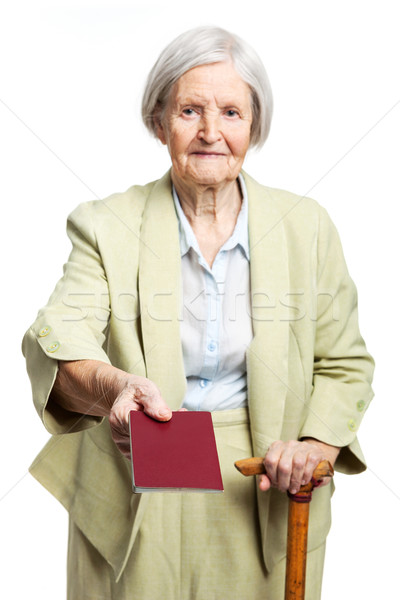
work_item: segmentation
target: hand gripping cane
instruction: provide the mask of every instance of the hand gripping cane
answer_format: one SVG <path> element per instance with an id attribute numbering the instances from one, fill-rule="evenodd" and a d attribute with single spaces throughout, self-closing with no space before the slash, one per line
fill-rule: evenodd
<path id="1" fill-rule="evenodd" d="M 285 595 L 285 600 L 305 600 L 305 586 L 309 509 L 309 503 L 311 502 L 313 488 L 318 487 L 323 477 L 332 477 L 334 472 L 330 462 L 325 459 L 317 466 L 309 483 L 301 487 L 295 495 L 288 492 L 289 500 L 286 572 Z M 236 468 L 244 475 L 255 475 L 265 473 L 263 458 L 257 457 L 235 461 Z"/>

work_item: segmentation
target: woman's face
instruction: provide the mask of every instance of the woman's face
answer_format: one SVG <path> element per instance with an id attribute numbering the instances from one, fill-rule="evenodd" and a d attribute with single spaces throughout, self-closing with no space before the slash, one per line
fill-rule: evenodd
<path id="1" fill-rule="evenodd" d="M 181 77 L 172 88 L 163 118 L 157 125 L 157 134 L 162 143 L 167 145 L 172 161 L 173 177 L 185 185 L 217 185 L 235 180 L 239 173 L 249 146 L 252 117 L 250 88 L 240 77 L 231 62 L 221 62 L 192 68 Z"/>

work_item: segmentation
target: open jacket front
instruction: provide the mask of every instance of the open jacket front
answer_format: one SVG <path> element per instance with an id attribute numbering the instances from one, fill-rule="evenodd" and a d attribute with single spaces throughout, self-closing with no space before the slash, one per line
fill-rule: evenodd
<path id="1" fill-rule="evenodd" d="M 33 463 L 31 473 L 67 508 L 73 520 L 114 569 L 117 578 L 122 574 L 146 507 L 146 495 L 132 495 L 130 464 L 113 445 L 107 419 L 74 414 L 46 404 L 57 373 L 57 360 L 95 359 L 105 361 L 119 368 L 152 379 L 173 411 L 181 406 L 186 384 L 180 339 L 180 320 L 182 296 L 178 222 L 172 198 L 170 172 L 161 179 L 102 200 L 81 204 L 68 219 L 68 233 L 74 246 L 62 277 L 48 303 L 25 336 L 23 344 L 36 407 L 47 429 L 54 435 Z M 357 428 L 372 395 L 370 386 L 373 364 L 358 330 L 356 292 L 346 268 L 338 235 L 324 209 L 312 200 L 262 186 L 243 172 L 248 192 L 252 317 L 254 338 L 247 351 L 249 413 L 254 455 L 263 456 L 273 441 L 312 437 L 343 448 L 335 468 L 352 474 L 366 468 L 356 437 Z M 286 496 L 274 490 L 258 494 L 259 514 L 265 563 L 269 570 L 285 554 Z M 311 507 L 310 550 L 322 544 L 330 527 L 330 485 L 315 492 Z"/>

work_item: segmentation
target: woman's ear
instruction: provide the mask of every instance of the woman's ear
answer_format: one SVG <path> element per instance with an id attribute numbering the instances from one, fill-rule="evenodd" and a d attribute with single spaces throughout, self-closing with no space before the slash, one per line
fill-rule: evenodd
<path id="1" fill-rule="evenodd" d="M 157 104 L 154 111 L 153 117 L 153 121 L 155 130 L 157 137 L 161 142 L 162 144 L 166 145 L 167 141 L 164 128 L 161 117 L 162 117 L 162 109 L 160 104 Z"/>

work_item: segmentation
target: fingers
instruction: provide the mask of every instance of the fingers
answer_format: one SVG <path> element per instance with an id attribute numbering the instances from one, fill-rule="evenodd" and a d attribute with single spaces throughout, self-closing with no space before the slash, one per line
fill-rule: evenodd
<path id="1" fill-rule="evenodd" d="M 316 467 L 324 458 L 322 451 L 319 447 L 308 442 L 293 441 L 286 442 L 278 441 L 272 444 L 264 459 L 266 474 L 272 486 L 277 488 L 281 491 L 288 491 L 293 494 L 297 493 L 301 486 L 309 482 Z M 266 484 L 264 481 L 263 485 L 265 488 Z M 260 489 L 262 489 L 260 481 Z"/>
<path id="2" fill-rule="evenodd" d="M 266 491 L 271 488 L 271 483 L 267 475 L 266 475 L 263 474 L 258 476 L 258 481 L 259 489 L 262 491 Z"/>
<path id="3" fill-rule="evenodd" d="M 129 421 L 129 414 L 132 410 L 143 411 L 152 418 L 162 421 L 168 421 L 172 416 L 172 412 L 163 399 L 159 390 L 153 382 L 143 377 L 131 376 L 128 381 L 113 403 L 109 416 L 109 420 L 112 437 L 115 443 L 124 456 L 130 458 Z"/>
<path id="4" fill-rule="evenodd" d="M 120 404 L 123 410 L 127 411 L 126 419 L 131 410 L 142 410 L 148 415 L 157 420 L 166 421 L 172 417 L 172 412 L 162 397 L 161 393 L 157 386 L 151 381 L 143 377 L 132 376 L 116 400 L 114 405 Z"/>
<path id="5" fill-rule="evenodd" d="M 121 422 L 115 419 L 112 421 L 110 417 L 110 425 L 112 438 L 117 447 L 124 456 L 129 459 L 130 457 L 130 447 L 129 426 L 125 422 Z"/>

